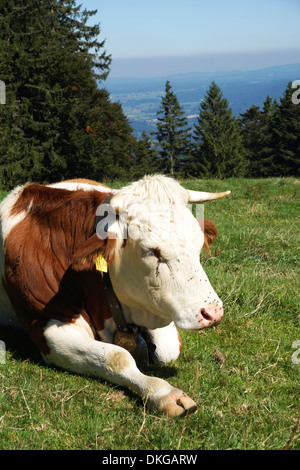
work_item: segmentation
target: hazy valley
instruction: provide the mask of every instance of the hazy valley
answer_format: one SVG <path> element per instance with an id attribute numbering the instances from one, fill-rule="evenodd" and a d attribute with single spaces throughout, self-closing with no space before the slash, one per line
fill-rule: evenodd
<path id="1" fill-rule="evenodd" d="M 105 86 L 111 94 L 112 100 L 120 102 L 125 113 L 128 117 L 136 135 L 140 136 L 144 128 L 149 133 L 155 129 L 156 113 L 160 105 L 161 98 L 164 93 L 166 80 L 169 80 L 180 104 L 182 105 L 191 125 L 195 122 L 199 112 L 199 105 L 210 84 L 213 80 L 219 85 L 228 101 L 235 115 L 242 113 L 252 105 L 261 107 L 267 96 L 278 99 L 282 96 L 289 81 L 300 80 L 300 63 L 249 71 L 242 71 L 199 73 L 184 73 L 158 78 L 110 78 L 106 81 Z"/>

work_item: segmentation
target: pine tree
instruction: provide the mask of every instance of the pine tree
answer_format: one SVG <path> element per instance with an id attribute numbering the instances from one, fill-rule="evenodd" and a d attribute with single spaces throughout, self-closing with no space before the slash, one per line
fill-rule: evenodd
<path id="1" fill-rule="evenodd" d="M 157 113 L 157 130 L 154 134 L 156 137 L 160 154 L 163 159 L 165 173 L 170 173 L 173 177 L 176 172 L 176 174 L 180 174 L 186 158 L 189 152 L 190 138 L 187 119 L 182 108 L 179 104 L 176 96 L 172 89 L 170 82 L 167 80 L 165 87 L 165 94 L 161 100 L 161 105 Z"/>
<path id="2" fill-rule="evenodd" d="M 260 177 L 269 177 L 274 175 L 275 168 L 274 161 L 274 135 L 275 117 L 277 112 L 278 106 L 277 100 L 273 100 L 268 94 L 264 103 L 261 115 L 262 148 L 259 153 L 260 161 L 258 164 L 258 168 L 260 172 Z"/>
<path id="3" fill-rule="evenodd" d="M 251 106 L 245 113 L 241 114 L 240 120 L 244 145 L 245 146 L 247 162 L 248 162 L 247 176 L 254 177 L 265 177 L 272 176 L 274 172 L 274 145 L 273 138 L 274 118 L 277 106 L 277 102 L 272 100 L 271 96 L 267 96 L 263 106 L 263 110 L 256 106 Z"/>
<path id="4" fill-rule="evenodd" d="M 88 21 L 95 12 L 81 11 L 81 7 L 76 5 L 75 0 L 28 0 L 25 5 L 24 0 L 6 0 L 0 6 L 0 79 L 5 82 L 7 91 L 6 105 L 0 105 L 0 184 L 8 188 L 28 180 L 53 181 L 78 176 L 101 178 L 113 171 L 115 175 L 121 167 L 128 171 L 133 138 L 131 128 L 119 105 L 110 103 L 108 92 L 97 87 L 107 76 L 111 59 L 104 49 L 104 41 L 98 41 L 100 25 L 88 26 Z"/>
<path id="5" fill-rule="evenodd" d="M 236 119 L 232 114 L 232 111 L 226 98 L 224 98 L 220 88 L 213 81 L 209 89 L 200 105 L 199 115 L 197 121 L 194 127 L 193 175 L 199 176 L 223 178 L 233 176 L 243 176 L 246 168 L 245 151 L 243 144 L 240 127 Z"/>
<path id="6" fill-rule="evenodd" d="M 158 157 L 157 152 L 152 142 L 149 137 L 145 131 L 143 131 L 141 139 L 137 141 L 135 148 L 131 166 L 130 174 L 133 179 L 137 179 L 140 178 L 146 174 L 153 174 L 161 171 L 161 158 Z"/>
<path id="7" fill-rule="evenodd" d="M 261 130 L 261 112 L 259 107 L 252 105 L 246 112 L 242 114 L 240 119 L 243 139 L 246 152 L 246 158 L 248 162 L 248 167 L 247 176 L 259 176 L 259 171 L 257 165 L 258 155 L 261 149 L 261 143 L 263 138 Z"/>
<path id="8" fill-rule="evenodd" d="M 289 83 L 279 104 L 274 120 L 274 132 L 275 152 L 274 156 L 275 176 L 299 176 L 300 152 L 300 104 L 293 103 L 292 96 L 295 90 L 292 87 L 292 83 Z"/>
<path id="9" fill-rule="evenodd" d="M 104 88 L 85 98 L 84 107 L 82 102 L 78 103 L 78 107 L 74 106 L 71 112 L 70 119 L 73 118 L 73 124 L 69 133 L 69 141 L 66 141 L 67 169 L 64 177 L 71 178 L 84 175 L 84 177 L 103 181 L 108 179 L 127 178 L 129 173 L 131 161 L 131 155 L 136 141 L 132 134 L 132 129 L 119 103 L 111 103 L 109 100 L 109 94 Z"/>

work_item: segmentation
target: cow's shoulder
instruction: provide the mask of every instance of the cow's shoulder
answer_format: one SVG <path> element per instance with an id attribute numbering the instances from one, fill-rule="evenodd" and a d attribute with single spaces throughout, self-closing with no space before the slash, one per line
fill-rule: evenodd
<path id="1" fill-rule="evenodd" d="M 104 329 L 104 321 L 109 315 L 101 282 L 101 275 L 92 266 L 90 271 L 75 272 L 72 268 L 73 254 L 93 236 L 96 212 L 97 208 L 107 196 L 107 192 L 80 189 L 73 191 L 62 188 L 55 188 L 34 183 L 30 183 L 13 191 L 1 206 L 0 212 L 5 235 L 2 246 L 4 252 L 5 266 L 3 266 L 3 275 L 6 294 L 10 300 L 19 320 L 41 350 L 43 346 L 37 338 L 41 339 L 43 329 L 49 318 L 65 322 L 73 322 L 81 316 L 97 331 Z"/>

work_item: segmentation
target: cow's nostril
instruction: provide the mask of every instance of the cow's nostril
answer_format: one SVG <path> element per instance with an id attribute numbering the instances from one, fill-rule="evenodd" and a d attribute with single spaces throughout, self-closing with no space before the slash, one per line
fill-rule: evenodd
<path id="1" fill-rule="evenodd" d="M 202 323 L 203 327 L 211 326 L 219 323 L 220 322 L 224 312 L 222 307 L 216 304 L 210 304 L 206 307 L 204 307 L 200 309 L 199 314 L 199 323 Z"/>
<path id="2" fill-rule="evenodd" d="M 201 310 L 201 314 L 204 319 L 207 320 L 212 320 L 211 314 L 210 316 L 205 309 L 206 308 L 202 308 Z"/>

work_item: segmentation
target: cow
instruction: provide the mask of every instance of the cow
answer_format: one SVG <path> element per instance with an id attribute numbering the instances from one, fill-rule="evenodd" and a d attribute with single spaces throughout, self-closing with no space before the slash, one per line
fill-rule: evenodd
<path id="1" fill-rule="evenodd" d="M 127 344 L 134 338 L 135 345 L 145 352 L 146 343 L 148 356 L 154 362 L 166 363 L 179 357 L 183 345 L 177 329 L 198 330 L 218 324 L 223 316 L 222 302 L 212 287 L 200 262 L 200 252 L 203 246 L 212 243 L 216 236 L 216 228 L 212 221 L 205 221 L 204 232 L 186 204 L 217 199 L 231 192 L 211 193 L 187 190 L 174 179 L 161 175 L 150 175 L 116 191 L 99 183 L 87 180 L 73 180 L 47 185 L 28 183 L 13 190 L 0 204 L 1 245 L 0 323 L 24 328 L 36 346 L 46 364 L 56 366 L 75 373 L 93 376 L 123 387 L 129 387 L 145 401 L 147 406 L 155 408 L 170 417 L 180 416 L 196 410 L 197 406 L 193 399 L 164 380 L 144 374 Z M 119 319 L 112 313 L 118 309 Z M 115 340 L 118 333 L 122 340 Z"/>

